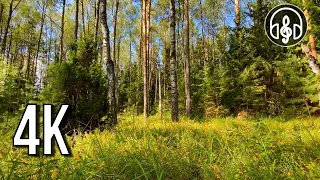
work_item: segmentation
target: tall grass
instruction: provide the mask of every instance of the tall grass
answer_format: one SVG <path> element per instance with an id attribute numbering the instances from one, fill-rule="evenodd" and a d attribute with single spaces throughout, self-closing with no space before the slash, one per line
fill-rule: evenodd
<path id="1" fill-rule="evenodd" d="M 170 122 L 167 116 L 162 119 L 153 116 L 145 121 L 142 116 L 136 117 L 128 115 L 120 117 L 120 124 L 112 131 L 81 133 L 72 139 L 68 137 L 69 144 L 75 142 L 72 148 L 73 157 L 65 157 L 60 155 L 58 150 L 54 156 L 29 157 L 27 153 L 27 149 L 12 147 L 12 137 L 15 129 L 2 135 L 0 142 L 0 178 L 5 179 L 136 179 L 320 179 L 320 124 L 319 119 L 299 119 L 283 122 L 273 119 L 258 119 L 254 121 L 238 120 L 230 118 L 222 119 L 212 119 L 205 122 L 196 122 L 183 118 L 178 122 Z"/>

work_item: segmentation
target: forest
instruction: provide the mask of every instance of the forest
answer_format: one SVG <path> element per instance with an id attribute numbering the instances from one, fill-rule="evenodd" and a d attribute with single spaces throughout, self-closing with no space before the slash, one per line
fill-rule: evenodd
<path id="1" fill-rule="evenodd" d="M 316 179 L 320 178 L 320 70 L 317 51 L 320 51 L 320 0 L 314 0 L 31 0 L 0 0 L 0 179 Z M 62 104 L 69 104 L 68 118 L 59 125 L 72 151 L 72 156 L 62 156 L 58 151 L 52 156 L 29 156 L 26 149 L 12 146 L 12 138 L 27 104 L 52 104 L 56 112 Z M 269 11 L 279 4 L 294 4 L 302 10 L 308 24 L 306 36 L 296 46 L 284 47 L 274 44 L 265 33 L 265 19 Z"/>

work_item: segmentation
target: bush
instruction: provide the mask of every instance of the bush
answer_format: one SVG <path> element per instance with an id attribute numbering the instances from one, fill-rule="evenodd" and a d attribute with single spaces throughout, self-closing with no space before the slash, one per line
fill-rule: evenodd
<path id="1" fill-rule="evenodd" d="M 95 62 L 97 54 L 92 41 L 87 40 L 79 43 L 74 43 L 69 46 L 70 51 L 69 54 L 70 58 L 65 62 L 51 64 L 47 71 L 46 82 L 45 80 L 46 86 L 41 93 L 41 100 L 43 103 L 47 103 L 55 105 L 68 104 L 71 106 L 72 112 L 69 116 L 68 121 L 63 125 L 65 131 L 77 128 L 80 128 L 90 130 L 99 126 L 99 123 L 107 110 L 107 82 L 105 74 L 100 63 Z"/>

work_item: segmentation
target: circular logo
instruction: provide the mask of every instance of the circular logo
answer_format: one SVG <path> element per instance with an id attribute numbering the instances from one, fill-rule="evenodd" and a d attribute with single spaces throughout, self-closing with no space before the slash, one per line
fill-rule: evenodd
<path id="1" fill-rule="evenodd" d="M 269 39 L 275 44 L 283 47 L 287 47 L 295 45 L 299 43 L 304 37 L 306 35 L 308 26 L 306 18 L 302 10 L 296 6 L 291 4 L 284 4 L 275 7 L 268 13 L 265 19 L 265 23 L 264 25 L 266 33 Z"/>

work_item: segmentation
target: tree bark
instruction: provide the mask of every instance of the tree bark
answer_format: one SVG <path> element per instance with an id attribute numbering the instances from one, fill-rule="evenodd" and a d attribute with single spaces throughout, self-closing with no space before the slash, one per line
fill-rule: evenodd
<path id="1" fill-rule="evenodd" d="M 171 83 L 171 119 L 174 121 L 178 121 L 178 100 L 177 81 L 176 62 L 176 41 L 175 29 L 176 25 L 175 20 L 175 0 L 170 0 L 170 42 L 171 40 L 170 47 L 170 73 L 171 79 L 170 77 Z"/>
<path id="2" fill-rule="evenodd" d="M 186 36 L 185 55 L 185 84 L 186 102 L 186 114 L 189 118 L 191 114 L 191 97 L 190 78 L 190 43 L 189 22 L 189 0 L 185 0 L 185 10 L 186 28 Z"/>
<path id="3" fill-rule="evenodd" d="M 82 14 L 82 22 L 83 36 L 84 38 L 86 35 L 86 33 L 85 26 L 86 28 L 85 23 L 85 14 L 84 10 L 85 12 L 84 8 L 84 4 L 83 0 L 81 1 L 81 5 L 82 11 L 81 10 Z"/>
<path id="4" fill-rule="evenodd" d="M 43 28 L 45 23 L 45 17 L 47 5 L 47 1 L 45 0 L 44 1 L 44 2 L 42 10 L 42 15 L 41 19 L 40 32 L 39 38 L 37 44 L 37 49 L 35 59 L 35 63 L 34 76 L 36 79 L 37 65 L 38 59 L 41 43 L 42 36 L 43 32 Z"/>
<path id="5" fill-rule="evenodd" d="M 312 27 L 311 18 L 306 4 L 305 0 L 303 0 L 304 12 L 305 15 L 307 20 L 308 25 L 309 37 L 309 42 L 311 50 L 311 52 L 315 59 L 318 59 L 317 55 L 316 46 L 315 40 L 314 36 L 312 32 Z"/>
<path id="6" fill-rule="evenodd" d="M 162 90 L 161 83 L 161 68 L 159 63 L 159 76 L 158 74 L 159 81 L 158 79 L 159 85 L 159 89 L 158 87 L 159 91 L 159 113 L 161 119 L 162 117 L 162 95 L 161 88 Z"/>
<path id="7" fill-rule="evenodd" d="M 241 24 L 240 20 L 241 22 L 240 15 L 240 0 L 235 0 L 235 4 L 234 8 L 235 10 L 235 14 L 236 18 L 235 16 L 236 29 L 236 33 L 237 37 L 239 37 L 241 30 Z"/>
<path id="8" fill-rule="evenodd" d="M 9 7 L 9 10 L 7 22 L 5 28 L 4 37 L 3 35 L 2 49 L 2 53 L 5 54 L 6 45 L 7 41 L 8 31 L 9 33 L 10 23 L 12 18 L 13 10 L 13 1 L 15 0 L 11 0 Z"/>
<path id="9" fill-rule="evenodd" d="M 95 35 L 94 38 L 96 44 L 98 40 L 98 38 L 97 40 L 99 25 L 99 16 L 100 18 L 99 13 L 100 11 L 99 0 L 97 0 L 96 7 L 96 17 L 95 21 L 96 19 L 95 26 Z"/>
<path id="10" fill-rule="evenodd" d="M 113 56 L 115 69 L 116 87 L 116 99 L 118 100 L 119 93 L 118 82 L 118 73 L 117 62 L 118 64 L 116 57 L 116 46 L 117 30 L 117 19 L 119 4 L 119 0 L 116 0 L 115 12 L 114 17 L 114 30 L 113 47 Z M 118 48 L 120 48 L 119 46 Z M 119 45 L 120 47 L 120 44 Z"/>
<path id="11" fill-rule="evenodd" d="M 144 39 L 143 37 L 144 42 L 143 63 L 143 72 L 144 78 L 143 82 L 144 86 L 144 116 L 146 119 L 149 115 L 148 108 L 149 100 L 149 96 L 148 79 L 148 61 L 147 57 L 148 49 L 147 30 L 147 11 L 146 2 L 148 0 L 143 0 L 143 33 Z"/>
<path id="12" fill-rule="evenodd" d="M 108 79 L 108 100 L 109 106 L 108 111 L 109 119 L 108 124 L 111 128 L 117 124 L 117 113 L 116 109 L 117 109 L 115 93 L 115 75 L 114 64 L 111 58 L 110 47 L 110 33 L 109 28 L 107 24 L 106 2 L 106 1 L 107 0 L 100 0 L 100 19 L 102 28 L 103 38 L 103 54 L 104 60 L 107 65 Z"/>
<path id="13" fill-rule="evenodd" d="M 305 0 L 303 0 L 302 3 L 303 3 L 304 13 L 306 17 L 308 25 L 309 36 L 309 43 L 311 48 L 304 44 L 301 44 L 302 49 L 304 53 L 305 53 L 309 63 L 309 65 L 313 73 L 317 75 L 319 74 L 319 66 L 317 61 L 318 61 L 316 49 L 316 46 L 315 39 L 312 32 L 312 27 L 311 18 L 308 10 L 307 5 Z"/>
<path id="14" fill-rule="evenodd" d="M 64 51 L 64 46 L 63 48 L 64 44 L 63 40 L 64 38 L 64 28 L 65 10 L 66 0 L 62 0 L 63 6 L 62 12 L 61 23 L 61 27 L 60 42 L 60 54 L 59 61 L 61 62 L 63 61 Z"/>
<path id="15" fill-rule="evenodd" d="M 76 5 L 75 20 L 75 27 L 74 31 L 75 41 L 79 40 L 78 39 L 78 34 L 79 20 L 79 0 L 76 0 Z"/>
<path id="16" fill-rule="evenodd" d="M 3 25 L 1 24 L 3 24 L 3 20 L 4 6 L 2 2 L 0 2 L 0 42 L 1 42 L 3 29 Z"/>
<path id="17" fill-rule="evenodd" d="M 141 6 L 140 19 L 140 31 L 139 36 L 140 34 L 139 50 L 138 67 L 138 77 L 140 77 L 141 73 L 141 65 L 142 67 L 141 63 L 143 58 L 143 46 L 144 42 L 143 38 L 144 39 L 143 35 L 144 29 L 143 31 L 144 19 L 144 10 L 143 6 L 144 4 L 145 3 L 141 2 Z"/>
<path id="18" fill-rule="evenodd" d="M 166 29 L 165 27 L 164 34 L 164 53 L 163 57 L 164 56 L 163 60 L 164 68 L 164 72 L 163 74 L 164 80 L 163 87 L 164 85 L 164 90 L 163 95 L 164 93 L 164 98 L 166 98 L 166 88 L 167 80 L 166 82 L 167 77 L 167 73 L 166 75 L 167 69 L 167 58 L 166 60 L 167 56 L 167 42 L 166 44 L 167 38 Z"/>
<path id="19" fill-rule="evenodd" d="M 309 65 L 313 73 L 317 75 L 319 74 L 319 66 L 316 58 L 314 57 L 312 52 L 308 46 L 304 44 L 301 44 L 302 49 L 304 53 L 305 53 L 309 63 Z"/>

